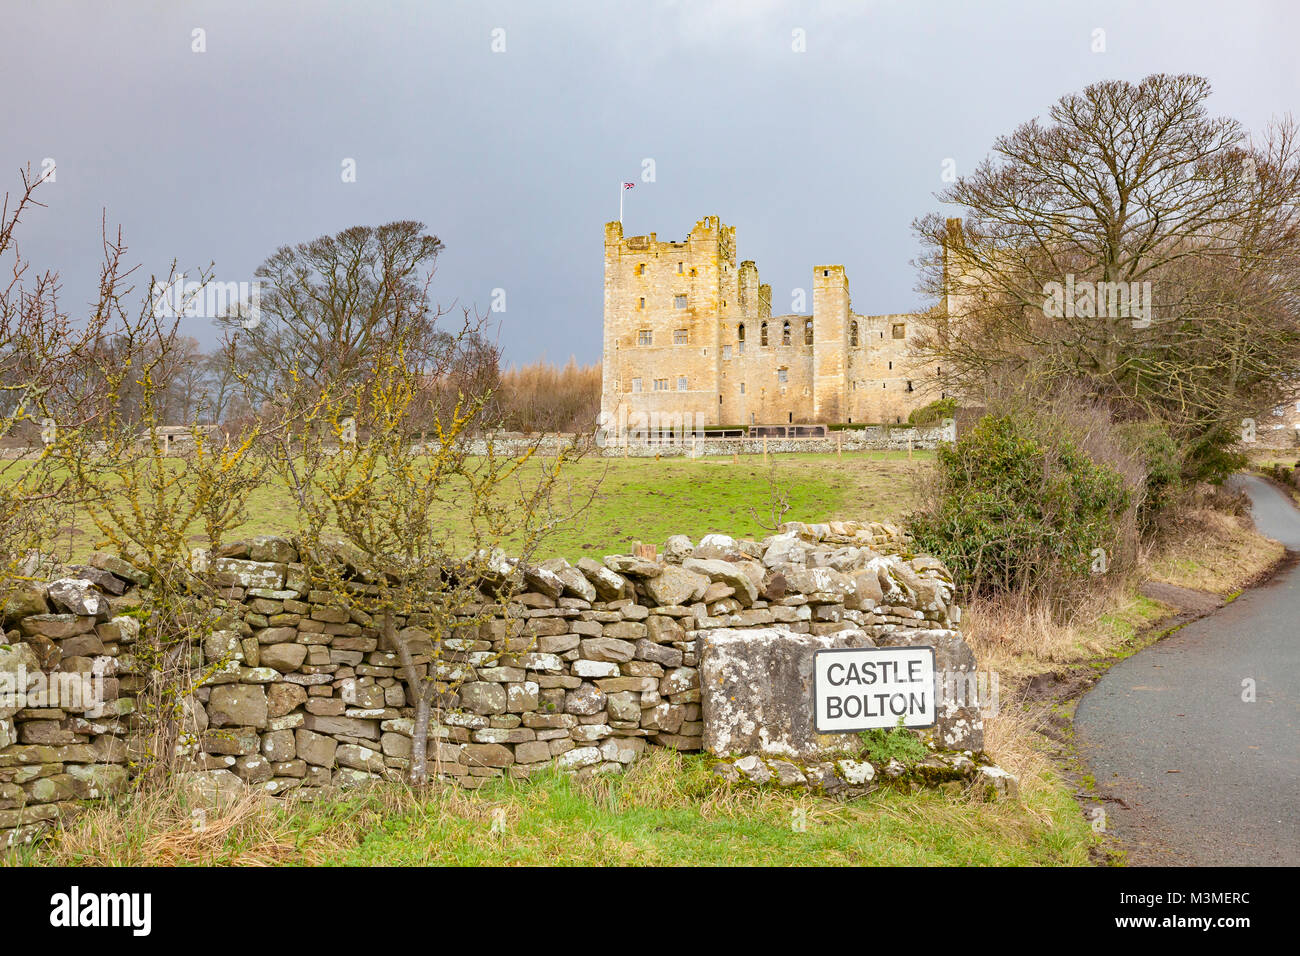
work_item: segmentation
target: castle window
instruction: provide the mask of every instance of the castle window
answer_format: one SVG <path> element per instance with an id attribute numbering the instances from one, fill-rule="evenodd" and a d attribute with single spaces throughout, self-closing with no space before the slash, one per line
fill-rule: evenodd
<path id="1" fill-rule="evenodd" d="M 653 391 L 664 391 L 668 390 L 668 378 L 653 379 Z"/>
<path id="2" fill-rule="evenodd" d="M 642 392 L 642 379 L 638 377 L 631 379 L 631 391 L 634 393 L 638 393 Z"/>
<path id="3" fill-rule="evenodd" d="M 889 361 L 888 363 L 888 367 L 891 371 L 892 369 L 892 361 Z"/>
<path id="4" fill-rule="evenodd" d="M 687 306 L 687 296 L 683 294 L 674 295 L 674 307 L 678 309 L 685 309 Z"/>
<path id="5" fill-rule="evenodd" d="M 723 345 L 721 350 L 722 352 L 722 359 L 727 360 L 731 358 L 731 347 Z"/>
<path id="6" fill-rule="evenodd" d="M 851 323 L 850 330 L 850 346 L 856 347 L 859 343 L 858 338 L 858 323 L 855 321 Z"/>
<path id="7" fill-rule="evenodd" d="M 645 329 L 638 330 L 638 346 L 650 346 L 653 342 L 653 334 L 651 330 Z"/>
<path id="8" fill-rule="evenodd" d="M 739 390 L 740 394 L 744 395 L 746 391 L 745 382 L 741 382 L 739 385 Z"/>
<path id="9" fill-rule="evenodd" d="M 677 267 L 677 274 L 684 274 L 684 262 L 678 262 Z"/>
<path id="10" fill-rule="evenodd" d="M 737 338 L 739 343 L 744 343 L 745 339 L 745 327 L 743 323 L 740 323 L 737 328 Z"/>
<path id="11" fill-rule="evenodd" d="M 777 370 L 777 378 L 779 383 L 784 383 L 788 381 L 788 368 L 782 367 Z"/>
<path id="12" fill-rule="evenodd" d="M 825 270 L 824 269 L 823 274 L 824 278 L 829 276 L 829 270 Z"/>
<path id="13" fill-rule="evenodd" d="M 673 341 L 675 345 L 684 345 L 689 343 L 689 334 L 687 329 L 675 329 L 673 335 Z"/>
<path id="14" fill-rule="evenodd" d="M 646 264 L 644 263 L 639 263 L 636 267 L 636 275 L 645 275 Z"/>
<path id="15" fill-rule="evenodd" d="M 640 296 L 639 303 L 639 309 L 644 310 L 645 306 L 645 298 Z"/>
<path id="16" fill-rule="evenodd" d="M 768 346 L 768 326 L 767 322 L 762 322 L 760 330 L 760 345 L 764 347 Z"/>
<path id="17" fill-rule="evenodd" d="M 805 345 L 810 345 L 814 344 L 813 319 L 806 319 L 804 326 L 804 341 Z"/>
<path id="18" fill-rule="evenodd" d="M 677 391 L 687 391 L 687 376 L 679 376 L 677 380 Z"/>
<path id="19" fill-rule="evenodd" d="M 782 344 L 788 347 L 791 343 L 791 328 L 790 323 L 787 319 L 783 324 Z"/>
<path id="20" fill-rule="evenodd" d="M 901 339 L 905 338 L 905 324 L 894 324 L 892 327 L 892 337 L 895 339 Z"/>
<path id="21" fill-rule="evenodd" d="M 913 385 L 912 381 L 908 380 L 906 388 L 906 391 L 910 393 L 914 391 Z"/>

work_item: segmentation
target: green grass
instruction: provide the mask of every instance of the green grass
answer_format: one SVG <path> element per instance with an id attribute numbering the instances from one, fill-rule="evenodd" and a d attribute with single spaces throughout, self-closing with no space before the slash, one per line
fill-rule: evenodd
<path id="1" fill-rule="evenodd" d="M 731 458 L 583 459 L 564 468 L 555 497 L 556 511 L 572 513 L 579 504 L 591 503 L 575 517 L 557 526 L 538 550 L 542 556 L 584 557 L 628 552 L 636 541 L 661 545 L 671 535 L 684 532 L 694 540 L 710 532 L 760 538 L 772 532 L 772 478 L 791 506 L 784 519 L 817 522 L 840 519 L 897 521 L 914 506 L 913 479 L 923 473 L 934 454 L 918 451 L 910 461 L 906 452 L 883 452 L 771 455 L 767 467 L 760 456 L 742 456 L 734 464 Z M 287 488 L 274 476 L 249 496 L 246 520 L 228 536 L 291 533 L 297 529 L 297 517 Z M 75 557 L 101 547 L 98 532 L 83 514 L 59 530 L 57 547 Z M 453 542 L 465 529 L 453 503 L 440 522 Z M 203 546 L 207 539 L 196 533 L 190 536 L 193 546 Z"/>
<path id="2" fill-rule="evenodd" d="M 879 791 L 854 801 L 837 801 L 802 792 L 734 787 L 711 778 L 704 757 L 660 751 L 644 757 L 623 776 L 579 782 L 552 769 L 527 781 L 495 780 L 473 794 L 451 789 L 418 795 L 397 786 L 382 785 L 333 800 L 309 803 L 249 797 L 225 816 L 210 811 L 205 831 L 194 834 L 186 806 L 143 797 L 92 810 L 49 845 L 20 849 L 9 862 L 40 865 L 526 865 L 571 866 L 674 865 L 856 866 L 883 865 L 1086 865 L 1094 839 L 1070 795 L 1049 772 L 1023 783 L 1023 801 L 981 802 L 964 793 Z"/>
<path id="3" fill-rule="evenodd" d="M 784 519 L 817 522 L 840 519 L 898 521 L 916 502 L 912 481 L 933 457 L 918 453 L 910 463 L 905 453 L 848 453 L 841 459 L 831 455 L 773 455 L 765 468 L 760 457 L 741 457 L 737 464 L 726 458 L 584 461 L 575 466 L 570 476 L 576 496 L 595 486 L 596 496 L 589 511 L 556 535 L 547 551 L 570 558 L 628 551 L 634 541 L 661 544 L 672 534 L 684 533 L 696 540 L 710 531 L 757 539 L 772 533 L 772 477 L 791 507 Z"/>
<path id="4" fill-rule="evenodd" d="M 593 799 L 563 779 L 555 778 L 514 793 L 504 785 L 479 796 L 506 809 L 505 832 L 494 834 L 479 821 L 457 818 L 449 828 L 442 817 L 413 811 L 365 832 L 356 847 L 343 850 L 324 862 L 345 865 L 670 865 L 721 866 L 1018 865 L 1087 862 L 1078 852 L 1079 827 L 1070 827 L 1078 810 L 1066 801 L 1059 806 L 1065 828 L 1062 832 L 1036 826 L 1024 830 L 1023 810 L 975 806 L 966 800 L 935 792 L 907 795 L 891 792 L 844 804 L 810 800 L 738 800 L 735 809 L 705 816 L 699 805 L 660 808 L 640 806 L 619 807 L 617 786 L 608 800 Z M 807 827 L 801 832 L 794 827 L 800 808 Z"/>
<path id="5" fill-rule="evenodd" d="M 1138 647 L 1136 643 L 1137 636 L 1144 628 L 1168 615 L 1171 609 L 1167 605 L 1135 592 L 1123 603 L 1098 618 L 1088 636 L 1121 657 L 1130 656 Z"/>

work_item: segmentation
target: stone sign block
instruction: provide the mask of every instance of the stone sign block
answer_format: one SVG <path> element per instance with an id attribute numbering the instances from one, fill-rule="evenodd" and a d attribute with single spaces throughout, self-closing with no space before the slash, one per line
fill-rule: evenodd
<path id="1" fill-rule="evenodd" d="M 701 699 L 704 727 L 704 749 L 718 756 L 753 753 L 804 759 L 832 751 L 857 749 L 852 735 L 817 735 L 814 729 L 812 689 L 814 651 L 830 647 L 874 647 L 874 642 L 860 629 L 853 628 L 826 635 L 802 634 L 778 627 L 763 628 L 723 629 L 702 632 L 699 639 Z"/>

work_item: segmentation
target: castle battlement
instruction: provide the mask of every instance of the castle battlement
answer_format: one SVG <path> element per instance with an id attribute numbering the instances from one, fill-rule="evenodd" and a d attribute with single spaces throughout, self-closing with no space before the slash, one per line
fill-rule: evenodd
<path id="1" fill-rule="evenodd" d="M 800 422 L 857 423 L 902 422 L 911 410 L 937 397 L 933 376 L 915 364 L 908 343 L 915 330 L 914 315 L 863 316 L 852 311 L 846 267 L 838 263 L 813 266 L 811 289 L 801 290 L 812 311 L 772 316 L 772 287 L 762 283 L 754 260 L 736 261 L 735 227 L 725 225 L 717 215 L 699 219 L 684 241 L 659 241 L 656 235 L 624 237 L 621 222 L 606 223 L 602 413 L 615 418 L 621 411 L 696 415 L 707 424 L 740 425 Z"/>

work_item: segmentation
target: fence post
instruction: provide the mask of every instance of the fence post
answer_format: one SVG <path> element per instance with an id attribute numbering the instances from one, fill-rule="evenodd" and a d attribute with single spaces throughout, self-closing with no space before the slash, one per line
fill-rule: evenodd
<path id="1" fill-rule="evenodd" d="M 768 443 L 766 434 L 764 434 L 763 439 L 763 462 L 766 467 L 767 461 L 767 454 L 768 456 L 767 447 Z"/>
<path id="2" fill-rule="evenodd" d="M 837 430 L 836 435 L 837 453 L 837 457 L 842 459 L 842 438 L 843 434 L 842 431 Z"/>

